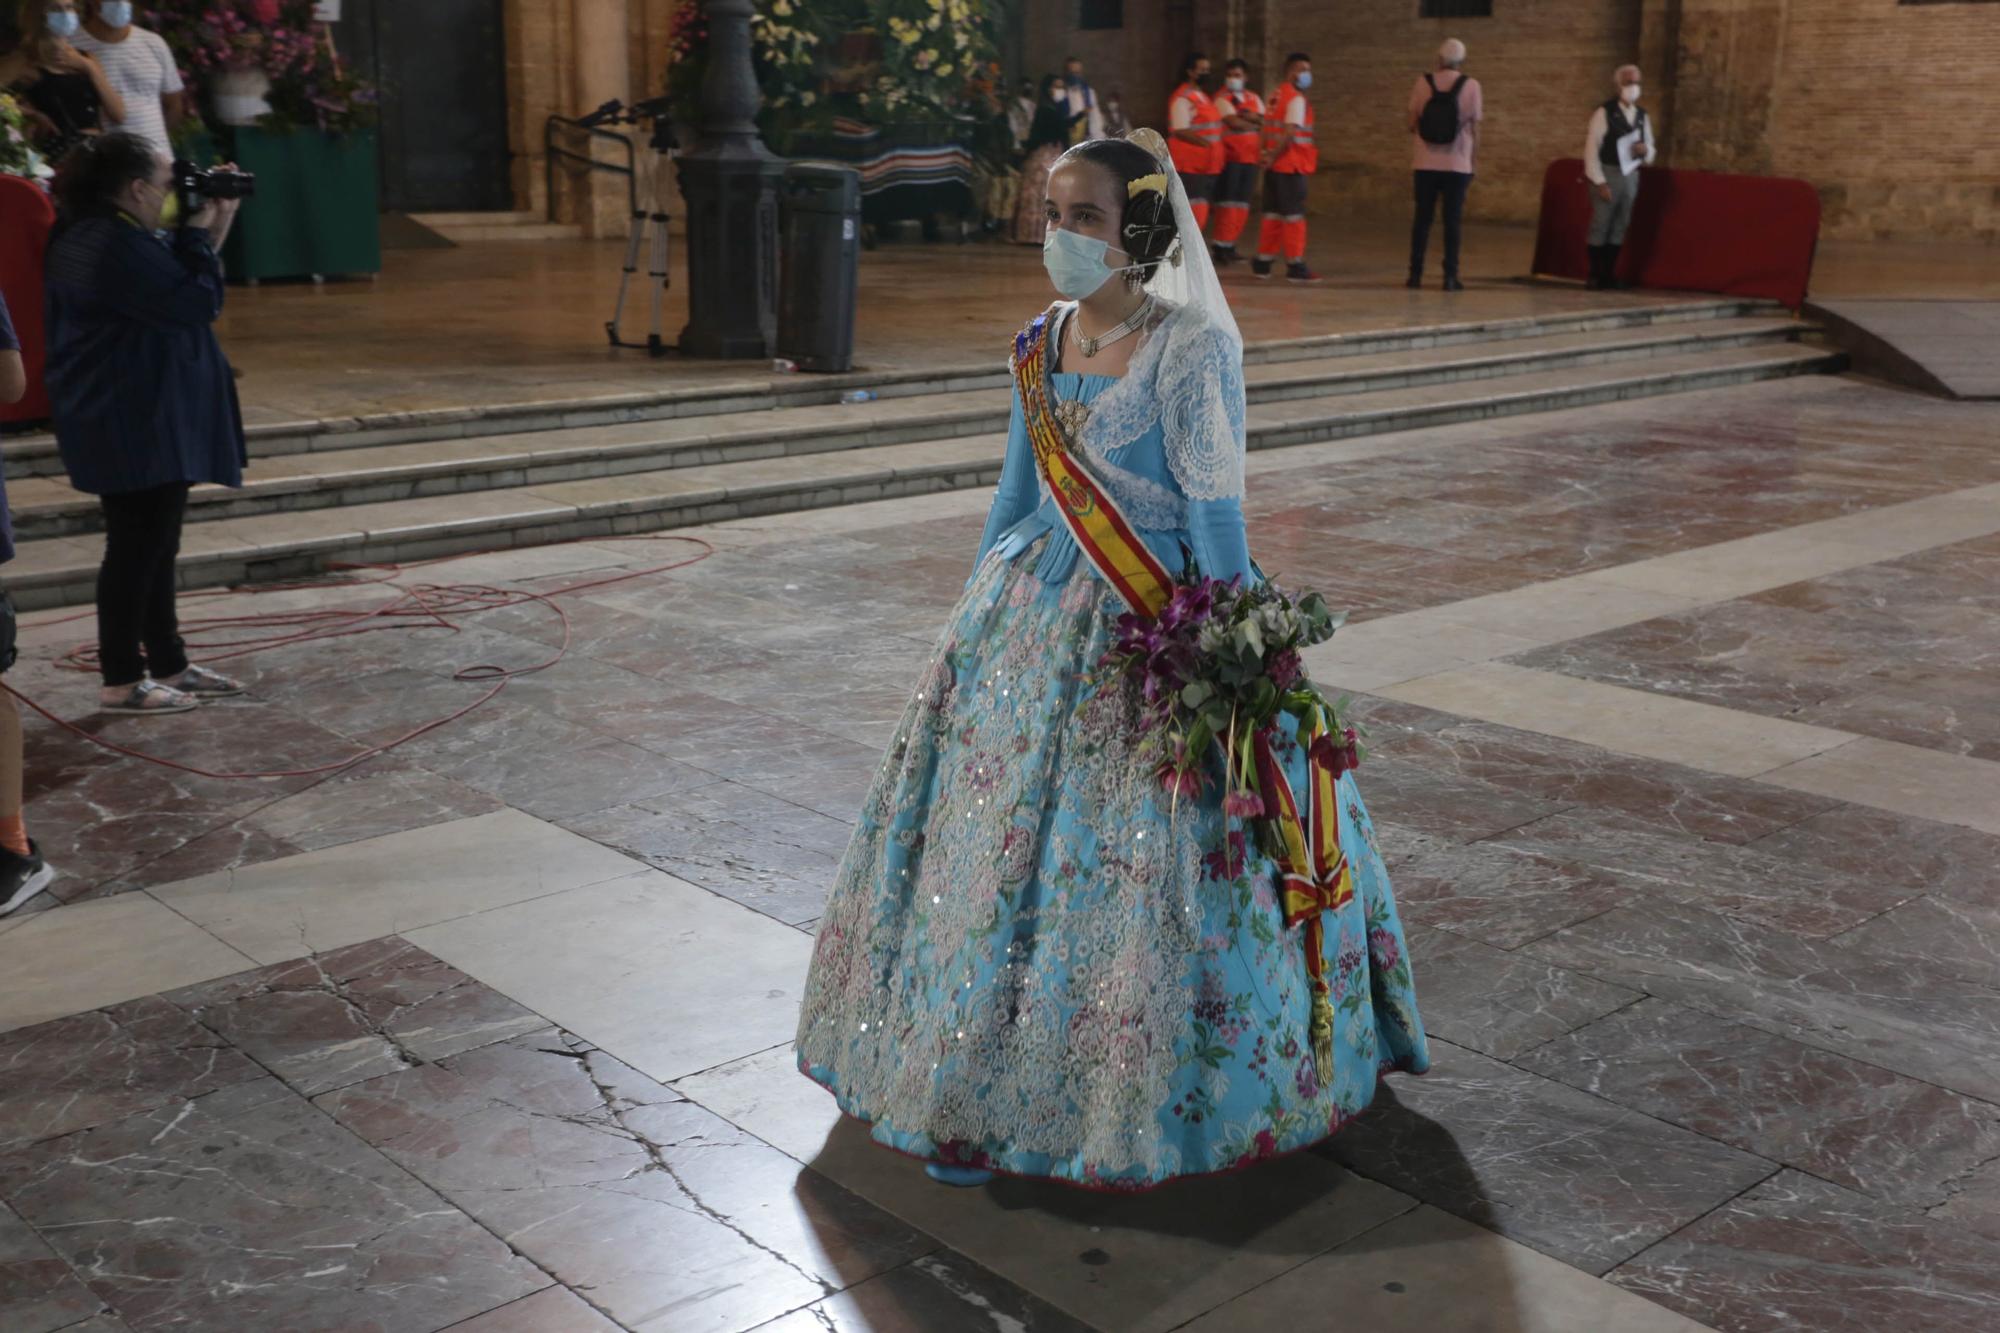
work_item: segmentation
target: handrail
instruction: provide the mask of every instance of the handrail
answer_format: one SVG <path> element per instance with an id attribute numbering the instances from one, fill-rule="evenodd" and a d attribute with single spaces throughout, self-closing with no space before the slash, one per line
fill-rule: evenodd
<path id="1" fill-rule="evenodd" d="M 586 125 L 574 118 L 551 114 L 546 120 L 544 134 L 546 208 L 549 222 L 556 221 L 556 196 L 554 186 L 554 168 L 558 158 L 579 163 L 590 170 L 609 172 L 626 177 L 630 211 L 635 217 L 639 212 L 635 148 L 631 139 L 595 126 Z M 625 165 L 597 160 L 593 155 L 555 146 L 555 136 L 559 126 L 617 144 L 624 150 Z"/>

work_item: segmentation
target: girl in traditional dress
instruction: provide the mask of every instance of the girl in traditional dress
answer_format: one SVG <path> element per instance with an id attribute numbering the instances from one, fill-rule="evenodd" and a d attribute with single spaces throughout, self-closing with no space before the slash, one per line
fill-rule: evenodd
<path id="1" fill-rule="evenodd" d="M 1058 75 L 1044 77 L 1040 98 L 1027 139 L 1017 207 L 1011 232 L 1013 241 L 1024 244 L 1043 244 L 1046 227 L 1045 203 L 1050 170 L 1071 142 L 1071 126 L 1079 119 L 1070 112 L 1065 88 Z"/>
<path id="2" fill-rule="evenodd" d="M 1245 403 L 1241 341 L 1162 139 L 1144 129 L 1128 140 L 1092 140 L 1065 152 L 1048 179 L 1045 266 L 1063 297 L 1015 340 L 1016 389 L 1007 453 L 976 566 L 875 780 L 821 920 L 796 1045 L 798 1064 L 885 1146 L 922 1158 L 944 1183 L 979 1185 L 995 1171 L 1125 1191 L 1242 1165 L 1316 1144 L 1369 1104 L 1383 1071 L 1427 1069 L 1428 1056 L 1391 886 L 1352 775 L 1338 776 L 1332 805 L 1350 873 L 1337 902 L 1288 929 L 1273 865 L 1226 810 L 1219 756 L 1198 793 L 1163 791 L 1139 710 L 1122 677 L 1099 666 L 1128 604 L 1100 520 L 1113 510 L 1156 568 L 1254 580 L 1242 513 Z M 1288 733 L 1277 749 L 1294 788 L 1305 791 L 1307 755 Z M 1316 1025 L 1313 975 L 1323 976 L 1333 1022 Z M 1307 968 L 1307 940 L 1318 942 L 1322 969 Z M 1100 505 L 1075 503 L 1079 477 Z"/>

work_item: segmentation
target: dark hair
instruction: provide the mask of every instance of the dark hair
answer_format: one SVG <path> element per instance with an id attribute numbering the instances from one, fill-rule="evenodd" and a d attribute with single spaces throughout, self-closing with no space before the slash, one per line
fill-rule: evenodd
<path id="1" fill-rule="evenodd" d="M 1203 52 L 1192 52 L 1182 61 L 1181 71 L 1184 75 L 1189 74 L 1197 63 L 1206 61 L 1210 59 Z"/>
<path id="2" fill-rule="evenodd" d="M 1225 71 L 1242 70 L 1247 75 L 1249 67 L 1246 61 L 1240 58 L 1234 58 L 1225 63 Z"/>
<path id="3" fill-rule="evenodd" d="M 1292 52 L 1285 57 L 1285 68 L 1297 63 L 1311 63 L 1311 57 L 1303 52 Z"/>
<path id="4" fill-rule="evenodd" d="M 1065 67 L 1071 64 L 1083 64 L 1082 58 L 1073 54 L 1065 57 L 1063 62 Z"/>
<path id="5" fill-rule="evenodd" d="M 61 212 L 72 219 L 115 212 L 117 198 L 132 182 L 151 178 L 158 164 L 160 155 L 148 140 L 123 132 L 105 134 L 84 140 L 61 160 L 51 189 Z"/>
<path id="6" fill-rule="evenodd" d="M 1069 149 L 1058 162 L 1076 158 L 1107 171 L 1117 183 L 1124 203 L 1119 229 L 1122 246 L 1134 264 L 1142 265 L 1141 279 L 1150 279 L 1159 264 L 1168 258 L 1178 234 L 1169 193 L 1164 189 L 1129 193 L 1131 183 L 1154 174 L 1165 176 L 1167 170 L 1149 151 L 1126 139 L 1099 138 L 1085 141 Z"/>

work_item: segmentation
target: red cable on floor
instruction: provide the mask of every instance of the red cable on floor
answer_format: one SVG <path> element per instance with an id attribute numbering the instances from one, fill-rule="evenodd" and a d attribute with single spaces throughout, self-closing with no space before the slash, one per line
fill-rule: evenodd
<path id="1" fill-rule="evenodd" d="M 538 673 L 562 662 L 570 647 L 570 621 L 554 599 L 682 568 L 706 559 L 716 549 L 702 538 L 659 534 L 545 544 L 558 545 L 608 541 L 677 541 L 701 548 L 692 558 L 565 585 L 545 592 L 506 589 L 484 585 L 417 585 L 382 605 L 358 611 L 297 611 L 186 621 L 190 647 L 230 651 L 200 653 L 205 662 L 223 661 L 290 644 L 324 641 L 385 630 L 419 628 L 461 629 L 451 616 L 534 603 L 546 605 L 562 623 L 562 642 L 553 656 L 532 666 L 509 668 L 483 664 L 462 668 L 450 678 L 460 682 L 498 681 L 491 690 L 459 710 L 342 760 L 305 769 L 242 773 L 215 772 L 118 745 L 65 720 L 0 679 L 0 688 L 58 727 L 112 753 L 193 775 L 229 781 L 316 776 L 345 770 L 464 717 L 497 697 L 515 677 Z M 414 563 L 332 564 L 329 571 L 379 571 L 379 578 L 340 582 L 304 582 L 223 589 L 190 594 L 185 600 L 309 590 L 357 588 L 390 583 L 395 576 L 411 569 L 524 548 L 502 548 L 451 555 Z M 56 662 L 62 668 L 87 673 L 96 671 L 96 644 L 73 649 Z M 279 629 L 286 632 L 214 641 L 199 641 L 199 631 L 226 627 Z M 95 617 L 92 610 L 22 626 L 38 630 Z"/>

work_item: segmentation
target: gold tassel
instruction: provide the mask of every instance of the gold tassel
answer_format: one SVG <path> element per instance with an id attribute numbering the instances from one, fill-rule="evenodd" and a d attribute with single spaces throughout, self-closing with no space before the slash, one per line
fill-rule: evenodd
<path id="1" fill-rule="evenodd" d="M 1333 1040 L 1334 1012 L 1327 989 L 1323 984 L 1315 987 L 1310 1020 L 1310 1035 L 1319 1083 L 1324 1087 L 1330 1084 L 1333 1078 Z"/>

